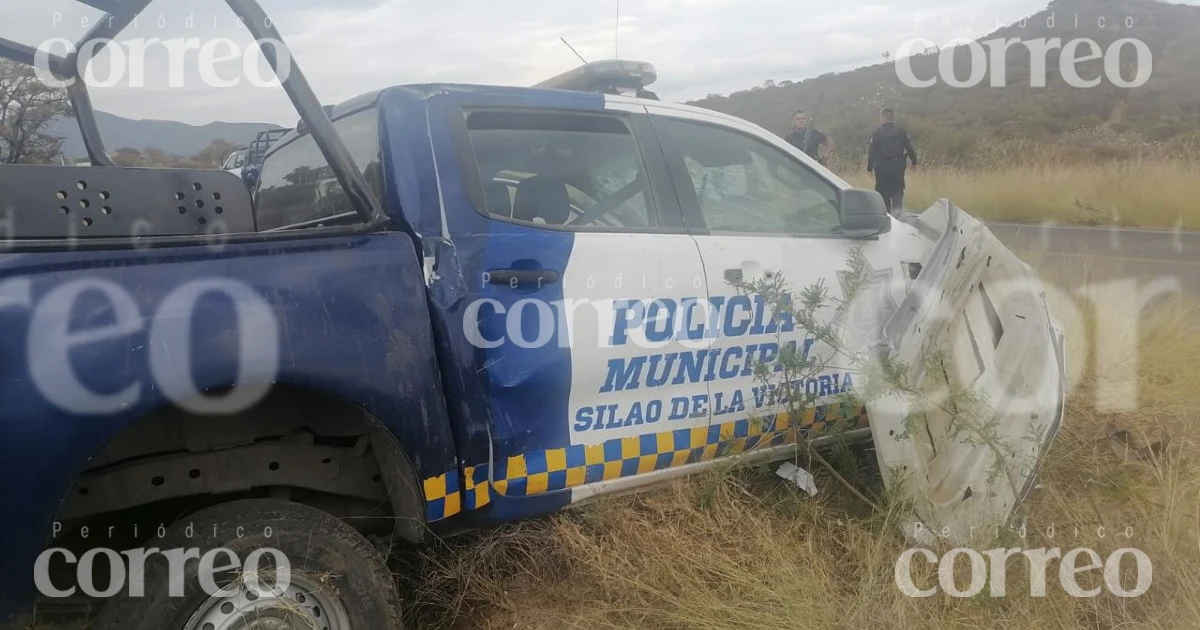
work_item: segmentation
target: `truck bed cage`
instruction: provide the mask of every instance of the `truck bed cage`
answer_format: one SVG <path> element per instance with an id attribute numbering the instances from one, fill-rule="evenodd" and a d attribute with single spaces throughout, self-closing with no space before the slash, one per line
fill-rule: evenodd
<path id="1" fill-rule="evenodd" d="M 369 224 L 385 220 L 379 204 L 340 136 L 336 132 L 330 119 L 279 33 L 257 0 L 224 0 L 235 14 L 244 22 L 271 68 L 281 80 L 283 88 L 360 216 Z M 89 45 L 96 44 L 93 57 L 99 55 L 109 43 L 123 32 L 155 0 L 74 0 L 105 13 L 83 37 L 68 56 L 47 54 L 48 68 L 59 80 L 70 81 L 67 91 L 91 164 L 95 167 L 110 169 L 116 167 L 106 149 L 84 77 L 91 59 L 80 59 L 78 51 L 89 50 Z M 148 181 L 152 188 L 175 189 L 184 179 L 195 186 L 210 172 L 198 170 L 190 174 L 181 169 L 130 169 L 129 176 Z M 36 48 L 0 37 L 0 56 L 30 66 L 35 66 L 39 54 Z M 287 73 L 281 76 L 279 72 L 281 54 L 290 61 Z M 70 179 L 81 173 L 62 176 Z M 165 179 L 161 183 L 150 179 Z"/>
<path id="2" fill-rule="evenodd" d="M 250 144 L 245 166 L 247 168 L 256 168 L 261 167 L 267 153 L 278 141 L 292 131 L 288 129 L 279 128 L 259 132 L 254 141 Z"/>

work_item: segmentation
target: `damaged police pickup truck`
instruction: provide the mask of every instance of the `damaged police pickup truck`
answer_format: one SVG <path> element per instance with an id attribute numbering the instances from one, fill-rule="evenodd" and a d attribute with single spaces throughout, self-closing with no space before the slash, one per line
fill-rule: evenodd
<path id="1" fill-rule="evenodd" d="M 283 84 L 304 120 L 270 150 L 253 191 L 226 171 L 115 168 L 107 156 L 82 82 L 69 89 L 94 167 L 0 166 L 0 185 L 11 240 L 0 264 L 0 493 L 7 512 L 0 530 L 0 626 L 25 620 L 35 607 L 97 606 L 96 628 L 233 629 L 250 613 L 284 628 L 399 628 L 398 596 L 379 547 L 552 512 L 595 496 L 626 491 L 697 471 L 730 456 L 786 458 L 802 435 L 818 442 L 840 424 L 873 443 L 890 485 L 913 502 L 909 528 L 958 536 L 1006 520 L 1030 486 L 1036 460 L 1061 423 L 1065 383 L 1062 333 L 1032 272 L 975 220 L 944 201 L 909 223 L 889 218 L 878 195 L 849 185 L 775 136 L 733 116 L 653 100 L 574 90 L 448 85 L 394 86 L 324 110 L 294 63 Z M 818 401 L 806 415 L 750 422 L 771 412 L 753 372 L 806 334 L 730 284 L 781 274 L 797 288 L 820 282 L 836 297 L 842 292 L 841 262 L 861 247 L 875 290 L 877 343 L 921 376 L 930 347 L 946 351 L 951 380 L 978 389 L 989 401 L 988 431 L 1022 457 L 1002 461 L 962 431 L 948 410 L 923 411 L 922 431 L 906 437 L 912 403 L 894 394 L 855 406 L 842 402 L 862 376 L 835 363 L 803 385 Z M 257 592 L 238 561 L 251 557 L 292 573 L 272 590 Z M 254 0 L 227 0 L 259 40 L 279 38 Z M 110 3 L 109 29 L 131 22 L 149 0 Z M 32 50 L 0 39 L 0 54 L 32 64 Z M 70 59 L 50 59 L 61 76 L 79 76 Z"/>

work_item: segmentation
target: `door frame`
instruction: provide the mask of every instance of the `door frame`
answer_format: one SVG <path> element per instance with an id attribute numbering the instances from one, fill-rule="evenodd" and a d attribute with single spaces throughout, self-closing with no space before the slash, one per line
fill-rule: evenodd
<path id="1" fill-rule="evenodd" d="M 539 91 L 537 98 L 531 98 L 528 90 L 494 89 L 459 93 L 447 93 L 430 99 L 427 112 L 435 168 L 440 218 L 446 247 L 440 250 L 441 255 L 456 258 L 454 265 L 439 264 L 439 270 L 453 269 L 463 297 L 474 291 L 461 283 L 470 281 L 457 261 L 455 240 L 486 235 L 491 224 L 526 228 L 564 236 L 593 233 L 675 236 L 687 240 L 690 248 L 696 247 L 684 224 L 682 209 L 659 138 L 644 105 L 596 95 Z M 467 114 L 481 110 L 523 112 L 556 112 L 569 115 L 618 117 L 626 122 L 637 145 L 649 184 L 648 191 L 660 225 L 637 230 L 534 225 L 487 215 L 483 185 L 467 128 Z M 527 495 L 510 495 L 497 492 L 493 469 L 507 453 L 498 454 L 491 433 L 492 425 L 486 385 L 481 382 L 469 386 L 476 390 L 474 408 L 489 410 L 484 418 L 477 414 L 456 431 L 464 505 L 468 510 L 491 506 L 480 518 L 487 521 L 500 521 L 554 511 L 579 498 L 617 491 L 630 484 L 643 485 L 653 482 L 658 474 L 641 474 Z M 456 317 L 444 310 L 441 317 L 447 320 L 447 333 L 458 338 L 450 341 L 457 348 L 464 348 L 461 307 Z M 480 362 L 460 353 L 461 361 L 474 371 Z M 699 250 L 695 249 L 698 273 L 704 273 Z M 571 447 L 569 438 L 554 450 Z M 447 280 L 445 272 L 439 271 L 441 281 Z M 564 427 L 573 419 L 563 418 Z"/>

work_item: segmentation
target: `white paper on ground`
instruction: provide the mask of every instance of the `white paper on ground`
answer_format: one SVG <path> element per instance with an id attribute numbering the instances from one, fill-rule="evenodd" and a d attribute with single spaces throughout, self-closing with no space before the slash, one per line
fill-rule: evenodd
<path id="1" fill-rule="evenodd" d="M 813 476 L 807 471 L 789 462 L 784 464 L 776 471 L 778 476 L 793 483 L 805 491 L 811 496 L 815 496 L 818 492 Z"/>

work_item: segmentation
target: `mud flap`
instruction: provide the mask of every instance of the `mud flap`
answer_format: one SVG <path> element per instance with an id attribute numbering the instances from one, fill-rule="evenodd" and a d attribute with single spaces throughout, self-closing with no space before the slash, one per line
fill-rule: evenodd
<path id="1" fill-rule="evenodd" d="M 874 440 L 887 491 L 910 508 L 901 525 L 909 539 L 926 544 L 937 538 L 958 544 L 991 542 L 1032 488 L 1041 457 L 1061 425 L 1065 402 L 1066 368 L 1064 333 L 1047 305 L 1044 288 L 1035 271 L 1000 243 L 983 224 L 943 199 L 913 221 L 920 230 L 939 238 L 908 295 L 885 326 L 882 353 L 896 367 L 903 386 L 868 404 Z"/>

